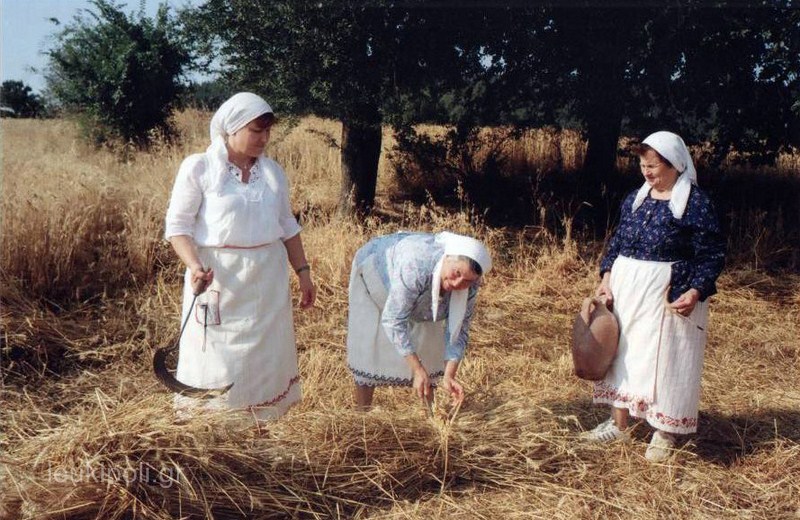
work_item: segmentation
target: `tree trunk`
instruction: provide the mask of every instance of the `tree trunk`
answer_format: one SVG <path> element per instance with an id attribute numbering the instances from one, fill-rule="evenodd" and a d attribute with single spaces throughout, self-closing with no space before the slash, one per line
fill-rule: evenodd
<path id="1" fill-rule="evenodd" d="M 625 91 L 624 74 L 628 48 L 625 32 L 613 27 L 622 17 L 611 16 L 611 12 L 590 20 L 587 33 L 589 37 L 587 66 L 583 72 L 584 118 L 586 127 L 587 149 L 579 190 L 580 199 L 587 203 L 583 220 L 601 232 L 606 231 L 609 213 L 607 196 L 616 167 L 617 150 L 621 129 Z"/>
<path id="2" fill-rule="evenodd" d="M 339 203 L 339 213 L 348 216 L 364 216 L 371 211 L 374 201 L 378 171 L 378 166 L 381 150 L 381 122 L 369 123 L 355 122 L 345 119 L 342 128 L 342 144 L 341 159 L 342 179 Z"/>
<path id="3" fill-rule="evenodd" d="M 589 219 L 596 229 L 602 232 L 607 228 L 609 212 L 607 195 L 612 185 L 611 181 L 616 168 L 617 151 L 621 128 L 622 110 L 620 99 L 606 99 L 595 102 L 592 112 L 586 123 L 587 150 L 582 172 L 580 196 L 582 200 L 589 204 Z"/>

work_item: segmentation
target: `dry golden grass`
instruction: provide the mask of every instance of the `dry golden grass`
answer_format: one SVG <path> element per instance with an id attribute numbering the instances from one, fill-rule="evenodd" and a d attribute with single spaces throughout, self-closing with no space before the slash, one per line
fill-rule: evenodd
<path id="1" fill-rule="evenodd" d="M 539 229 L 512 230 L 487 227 L 469 211 L 452 213 L 435 206 L 392 203 L 392 164 L 383 159 L 377 215 L 361 225 L 334 218 L 340 171 L 336 147 L 340 125 L 315 118 L 276 131 L 269 151 L 285 166 L 292 183 L 293 204 L 303 217 L 303 237 L 320 291 L 317 308 L 295 314 L 305 399 L 283 419 L 258 429 L 232 415 L 210 415 L 177 424 L 168 397 L 149 372 L 152 351 L 177 339 L 181 268 L 159 238 L 171 183 L 182 157 L 205 147 L 207 114 L 186 112 L 177 116 L 183 139 L 119 163 L 109 152 L 84 148 L 69 122 L 3 120 L 2 277 L 0 281 L 3 377 L 0 398 L 0 518 L 393 518 L 800 518 L 800 275 L 790 272 L 771 273 L 734 266 L 723 275 L 713 306 L 702 393 L 700 429 L 670 462 L 654 465 L 643 460 L 647 428 L 637 427 L 633 445 L 602 448 L 578 443 L 576 434 L 601 420 L 606 412 L 590 406 L 590 385 L 573 378 L 568 347 L 571 321 L 581 298 L 592 290 L 600 244 L 583 243 Z M 467 357 L 460 371 L 469 398 L 455 414 L 444 401 L 437 403 L 437 418 L 428 419 L 406 389 L 379 389 L 374 412 L 361 414 L 351 411 L 351 384 L 345 364 L 346 289 L 351 255 L 371 236 L 399 229 L 472 231 L 487 239 L 497 264 L 482 292 Z M 582 151 L 573 136 L 540 131 L 507 146 L 526 164 L 556 164 L 556 141 L 564 170 Z"/>

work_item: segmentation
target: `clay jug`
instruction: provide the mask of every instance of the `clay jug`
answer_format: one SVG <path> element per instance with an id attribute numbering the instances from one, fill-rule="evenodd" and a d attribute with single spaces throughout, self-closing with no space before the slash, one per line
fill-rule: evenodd
<path id="1" fill-rule="evenodd" d="M 603 379 L 611 364 L 616 354 L 619 338 L 619 325 L 614 315 L 600 299 L 587 298 L 582 302 L 582 307 L 575 319 L 572 332 L 572 352 L 575 374 L 579 378 L 593 381 Z"/>

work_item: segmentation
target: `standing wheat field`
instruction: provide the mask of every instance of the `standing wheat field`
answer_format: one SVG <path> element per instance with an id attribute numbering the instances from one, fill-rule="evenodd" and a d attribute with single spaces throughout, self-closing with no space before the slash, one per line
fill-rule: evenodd
<path id="1" fill-rule="evenodd" d="M 800 275 L 797 271 L 797 244 L 784 243 L 798 231 L 759 212 L 728 214 L 732 259 L 712 300 L 698 428 L 668 463 L 650 464 L 644 458 L 647 428 L 634 428 L 634 443 L 603 447 L 579 443 L 578 434 L 605 418 L 606 410 L 591 406 L 591 384 L 574 378 L 569 347 L 572 320 L 581 302 L 595 287 L 602 242 L 583 240 L 569 230 L 570 212 L 542 206 L 535 217 L 555 212 L 561 227 L 489 225 L 467 198 L 459 210 L 402 198 L 409 177 L 398 177 L 390 132 L 386 132 L 374 215 L 360 223 L 336 217 L 340 178 L 337 122 L 312 117 L 277 130 L 266 152 L 285 167 L 319 293 L 316 308 L 295 314 L 304 398 L 284 419 L 257 427 L 222 412 L 176 422 L 170 396 L 151 374 L 152 353 L 178 339 L 182 269 L 162 237 L 164 216 L 174 176 L 183 157 L 206 148 L 208 114 L 188 110 L 176 116 L 180 137 L 145 151 L 93 149 L 84 144 L 74 124 L 64 120 L 2 120 L 2 265 L 0 270 L 2 377 L 0 389 L 0 519 L 200 518 L 515 518 L 800 518 Z M 457 411 L 439 394 L 433 419 L 403 388 L 380 392 L 370 413 L 354 412 L 345 349 L 348 277 L 353 253 L 371 237 L 402 229 L 478 234 L 494 253 L 495 265 L 481 292 L 465 360 L 459 372 L 468 397 Z M 564 176 L 577 169 L 585 148 L 576 134 L 534 130 L 505 145 L 519 170 L 558 169 Z M 796 176 L 797 156 L 781 156 L 780 178 Z"/>

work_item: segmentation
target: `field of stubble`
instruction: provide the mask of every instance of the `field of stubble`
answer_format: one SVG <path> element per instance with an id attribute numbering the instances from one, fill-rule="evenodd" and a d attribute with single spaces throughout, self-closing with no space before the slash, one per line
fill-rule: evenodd
<path id="1" fill-rule="evenodd" d="M 598 447 L 578 443 L 577 435 L 605 418 L 606 411 L 591 407 L 590 385 L 573 377 L 568 343 L 572 319 L 581 299 L 593 290 L 601 244 L 536 226 L 490 227 L 468 205 L 460 211 L 402 200 L 390 155 L 382 158 L 376 216 L 361 224 L 335 217 L 340 175 L 338 152 L 323 136 L 339 137 L 337 123 L 311 118 L 275 134 L 268 151 L 287 169 L 319 295 L 316 309 L 294 311 L 305 399 L 283 419 L 257 428 L 230 415 L 209 415 L 178 424 L 172 415 L 171 398 L 150 374 L 153 350 L 177 339 L 182 270 L 161 237 L 164 213 L 175 172 L 185 155 L 205 148 L 207 114 L 187 111 L 177 117 L 182 139 L 121 161 L 109 152 L 87 148 L 69 121 L 2 120 L 2 227 L 0 441 L 0 518 L 420 518 L 654 518 L 800 518 L 800 275 L 792 268 L 762 269 L 764 252 L 738 255 L 722 276 L 712 304 L 702 391 L 700 428 L 668 463 L 653 465 L 643 459 L 650 428 L 638 426 L 633 444 Z M 477 234 L 489 244 L 497 262 L 481 293 L 467 357 L 459 372 L 468 396 L 456 412 L 441 398 L 435 419 L 428 419 L 407 389 L 377 390 L 375 410 L 362 415 L 351 409 L 351 382 L 345 363 L 346 288 L 351 256 L 369 237 L 400 229 L 450 230 Z M 512 146 L 532 164 L 554 160 L 540 155 L 558 148 L 560 161 L 577 160 L 582 148 L 573 136 L 531 132 Z"/>

